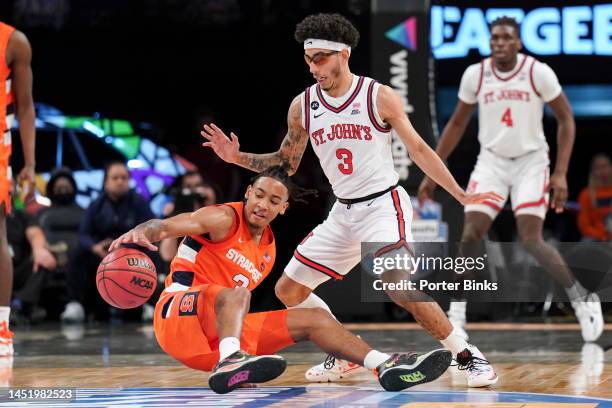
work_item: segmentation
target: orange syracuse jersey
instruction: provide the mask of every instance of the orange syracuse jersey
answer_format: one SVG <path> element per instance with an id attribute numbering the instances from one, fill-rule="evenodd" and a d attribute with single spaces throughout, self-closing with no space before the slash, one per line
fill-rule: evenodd
<path id="1" fill-rule="evenodd" d="M 173 284 L 178 290 L 182 286 L 189 287 L 204 284 L 214 284 L 226 287 L 244 287 L 251 291 L 259 285 L 267 276 L 270 272 L 274 263 L 276 253 L 274 236 L 270 227 L 266 227 L 259 244 L 253 240 L 244 217 L 244 202 L 232 202 L 223 204 L 231 207 L 236 212 L 236 217 L 228 235 L 222 241 L 216 242 L 209 241 L 205 234 L 185 237 L 179 247 L 178 252 L 171 264 L 171 272 L 165 283 L 168 290 Z"/>

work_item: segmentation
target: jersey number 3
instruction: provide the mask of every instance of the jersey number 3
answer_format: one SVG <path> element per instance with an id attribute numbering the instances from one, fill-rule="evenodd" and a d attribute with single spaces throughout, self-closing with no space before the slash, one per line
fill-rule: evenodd
<path id="1" fill-rule="evenodd" d="M 238 274 L 233 276 L 233 281 L 237 283 L 238 284 L 234 287 L 243 287 L 245 288 L 249 286 L 249 280 L 245 275 L 241 274 Z"/>
<path id="2" fill-rule="evenodd" d="M 342 148 L 336 150 L 336 157 L 340 160 L 342 160 L 342 163 L 338 164 L 338 168 L 340 172 L 347 175 L 352 173 L 353 171 L 352 154 L 350 150 Z"/>
<path id="3" fill-rule="evenodd" d="M 501 122 L 505 123 L 507 126 L 508 127 L 513 127 L 513 121 L 512 117 L 511 108 L 507 108 L 504 113 L 501 119 Z"/>

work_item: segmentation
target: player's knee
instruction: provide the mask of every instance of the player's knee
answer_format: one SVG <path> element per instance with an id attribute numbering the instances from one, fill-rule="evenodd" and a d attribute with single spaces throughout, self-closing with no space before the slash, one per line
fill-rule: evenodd
<path id="1" fill-rule="evenodd" d="M 295 306 L 303 302 L 307 298 L 310 293 L 309 289 L 298 284 L 283 274 L 283 275 L 277 282 L 275 286 L 275 293 L 278 299 L 287 307 Z"/>
<path id="2" fill-rule="evenodd" d="M 463 230 L 461 241 L 465 243 L 473 243 L 481 241 L 483 239 L 484 233 L 475 225 L 470 223 L 466 223 Z"/>
<path id="3" fill-rule="evenodd" d="M 218 307 L 229 305 L 234 305 L 243 308 L 248 308 L 250 304 L 251 294 L 246 288 L 239 287 L 237 288 L 228 288 L 221 291 L 217 297 L 217 301 L 216 302 Z"/>
<path id="4" fill-rule="evenodd" d="M 518 234 L 520 242 L 524 243 L 539 243 L 543 241 L 542 235 L 540 230 L 533 228 L 524 227 L 524 228 L 518 229 Z"/>

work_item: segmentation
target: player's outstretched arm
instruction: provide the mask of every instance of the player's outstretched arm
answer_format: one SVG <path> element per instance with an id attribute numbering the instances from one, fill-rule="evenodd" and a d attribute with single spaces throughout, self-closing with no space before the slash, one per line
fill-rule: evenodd
<path id="1" fill-rule="evenodd" d="M 179 214 L 173 217 L 165 219 L 153 219 L 140 224 L 124 234 L 112 242 L 109 248 L 109 253 L 123 244 L 136 244 L 147 248 L 151 250 L 157 250 L 157 247 L 152 243 L 168 238 L 174 238 L 191 235 L 198 235 L 209 233 L 213 239 L 216 237 L 224 237 L 232 226 L 235 216 L 234 210 L 227 206 L 209 206 L 200 209 L 194 212 Z"/>
<path id="2" fill-rule="evenodd" d="M 456 199 L 464 205 L 473 203 L 477 203 L 489 200 L 498 201 L 503 198 L 494 192 L 489 192 L 481 194 L 468 194 L 460 187 L 446 166 L 438 155 L 429 147 L 415 130 L 404 112 L 403 105 L 401 99 L 392 89 L 387 86 L 382 86 L 378 94 L 377 104 L 378 110 L 382 119 L 393 127 L 409 151 L 411 157 L 414 161 L 425 173 L 429 177 L 445 189 Z"/>
<path id="3" fill-rule="evenodd" d="M 452 153 L 463 136 L 476 105 L 471 105 L 459 100 L 453 113 L 449 121 L 444 128 L 436 149 L 436 152 L 442 160 L 446 160 Z M 431 199 L 436 186 L 436 183 L 430 178 L 425 176 L 418 189 L 418 197 L 420 204 L 426 199 Z"/>
<path id="4" fill-rule="evenodd" d="M 203 143 L 203 146 L 212 148 L 219 157 L 227 162 L 232 163 L 256 172 L 260 172 L 271 166 L 280 165 L 287 165 L 289 176 L 295 173 L 303 156 L 308 140 L 308 135 L 301 123 L 301 107 L 300 96 L 297 96 L 291 103 L 288 114 L 288 131 L 280 147 L 276 152 L 260 154 L 241 152 L 237 135 L 231 132 L 229 137 L 219 128 L 214 124 L 205 124 L 200 134 L 208 141 Z"/>
<path id="5" fill-rule="evenodd" d="M 31 66 L 32 50 L 29 42 L 27 38 L 22 32 L 15 30 L 11 36 L 7 49 L 7 53 L 13 76 L 13 85 L 15 100 L 16 115 L 18 120 L 24 158 L 24 166 L 21 170 L 18 176 L 18 181 L 26 180 L 33 189 L 35 173 L 35 111 L 32 94 L 33 78 Z"/>

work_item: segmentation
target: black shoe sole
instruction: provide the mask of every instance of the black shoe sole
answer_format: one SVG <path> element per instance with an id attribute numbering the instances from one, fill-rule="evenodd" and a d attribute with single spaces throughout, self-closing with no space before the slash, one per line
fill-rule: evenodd
<path id="1" fill-rule="evenodd" d="M 233 370 L 222 372 L 213 372 L 209 378 L 209 386 L 215 392 L 221 394 L 227 393 L 245 383 L 260 383 L 269 381 L 279 376 L 285 371 L 287 363 L 281 356 L 256 356 L 248 359 L 245 363 L 237 365 Z"/>
<path id="2" fill-rule="evenodd" d="M 418 358 L 413 367 L 405 365 L 401 365 L 386 370 L 379 379 L 381 386 L 387 391 L 398 391 L 421 384 L 433 381 L 441 376 L 450 366 L 452 359 L 452 354 L 449 350 L 439 349 L 422 355 Z"/>

